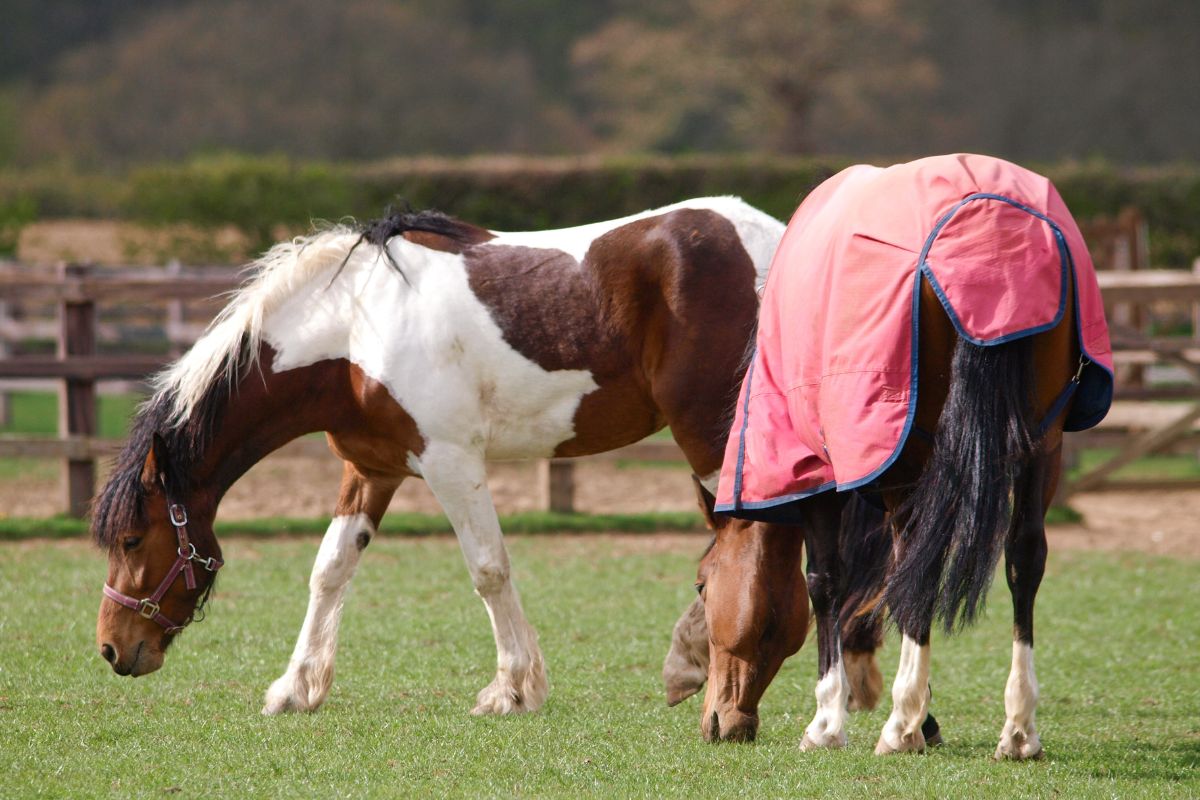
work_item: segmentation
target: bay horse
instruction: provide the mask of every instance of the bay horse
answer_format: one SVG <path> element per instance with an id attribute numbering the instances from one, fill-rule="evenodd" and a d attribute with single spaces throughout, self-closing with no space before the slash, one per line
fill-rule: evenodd
<path id="1" fill-rule="evenodd" d="M 435 212 L 397 213 L 362 227 L 341 226 L 275 246 L 253 265 L 253 275 L 189 352 L 157 377 L 153 396 L 137 413 L 128 441 L 93 508 L 92 536 L 108 554 L 108 575 L 96 625 L 99 651 L 119 675 L 142 675 L 160 668 L 169 645 L 202 607 L 222 560 L 212 524 L 222 495 L 255 463 L 296 436 L 322 430 L 344 466 L 339 500 L 313 567 L 307 613 L 286 672 L 267 690 L 263 714 L 316 710 L 330 691 L 344 592 L 398 485 L 408 477 L 423 477 L 443 508 L 457 535 L 472 581 L 491 619 L 498 659 L 496 678 L 476 697 L 475 714 L 501 714 L 539 709 L 548 692 L 542 653 L 520 604 L 486 478 L 485 461 L 586 455 L 624 446 L 668 425 L 696 475 L 715 488 L 729 401 L 737 393 L 741 356 L 755 321 L 758 287 L 785 226 L 734 197 L 696 199 L 615 221 L 545 232 L 497 233 Z"/>
<path id="2" fill-rule="evenodd" d="M 1095 273 L 1077 225 L 1049 180 L 1007 162 L 977 155 L 939 156 L 888 168 L 850 167 L 817 188 L 796 211 L 773 261 L 761 305 L 758 333 L 729 436 L 713 517 L 717 538 L 697 571 L 710 639 L 710 665 L 700 728 L 708 740 L 754 738 L 758 703 L 782 661 L 801 645 L 808 609 L 794 599 L 807 591 L 817 620 L 818 657 L 817 710 L 803 737 L 801 749 L 844 747 L 847 702 L 864 664 L 847 664 L 843 629 L 886 612 L 902 635 L 899 666 L 892 689 L 893 708 L 874 749 L 877 754 L 924 751 L 929 727 L 930 634 L 937 619 L 948 633 L 976 619 L 1002 551 L 1013 604 L 1013 650 L 997 759 L 1036 759 L 1043 751 L 1034 720 L 1038 693 L 1033 657 L 1033 605 L 1048 553 L 1043 519 L 1059 480 L 1063 431 L 1092 427 L 1106 414 L 1112 395 L 1111 350 Z M 848 499 L 856 495 L 885 509 L 889 526 L 878 534 L 842 524 Z M 809 563 L 802 571 L 796 543 L 763 521 L 800 526 Z M 871 641 L 857 645 L 859 658 L 873 656 Z"/>

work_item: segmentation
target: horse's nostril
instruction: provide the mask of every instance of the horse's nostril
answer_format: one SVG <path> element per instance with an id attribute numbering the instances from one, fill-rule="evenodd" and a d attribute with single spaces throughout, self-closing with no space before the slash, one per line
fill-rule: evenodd
<path id="1" fill-rule="evenodd" d="M 115 664 L 117 657 L 116 649 L 111 644 L 106 643 L 100 647 L 101 654 L 104 659 L 111 664 Z"/>

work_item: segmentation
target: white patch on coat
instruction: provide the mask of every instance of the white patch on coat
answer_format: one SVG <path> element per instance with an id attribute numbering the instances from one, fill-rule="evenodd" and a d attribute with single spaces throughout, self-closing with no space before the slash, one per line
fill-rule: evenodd
<path id="1" fill-rule="evenodd" d="M 896 752 L 920 751 L 924 749 L 925 743 L 921 728 L 928 711 L 930 648 L 928 644 L 921 646 L 912 638 L 903 636 L 898 669 L 893 687 L 893 709 L 883 729 L 875 750 L 877 754 Z"/>
<path id="2" fill-rule="evenodd" d="M 683 209 L 698 209 L 714 211 L 734 225 L 743 246 L 754 263 L 757 275 L 756 288 L 760 288 L 765 282 L 768 266 L 787 226 L 733 195 L 692 199 L 618 219 L 558 230 L 526 232 L 495 232 L 497 237 L 488 244 L 554 249 L 565 252 L 581 263 L 594 240 L 623 225 Z"/>
<path id="3" fill-rule="evenodd" d="M 1022 759 L 1035 757 L 1041 753 L 1042 749 L 1036 729 L 1035 716 L 1039 693 L 1039 689 L 1034 669 L 1033 647 L 1021 641 L 1014 641 L 1011 668 L 1005 691 L 1006 721 L 995 756 L 997 759 L 1006 758 Z"/>
<path id="4" fill-rule="evenodd" d="M 844 747 L 847 741 L 845 729 L 850 691 L 843 661 L 839 656 L 818 683 L 815 692 L 817 703 L 817 709 L 813 719 L 806 729 L 801 745 L 801 750 Z"/>
<path id="5" fill-rule="evenodd" d="M 599 387 L 588 370 L 545 370 L 509 345 L 487 308 L 471 290 L 463 255 L 431 250 L 396 236 L 387 245 L 407 280 L 403 279 L 368 247 L 355 252 L 331 286 L 333 267 L 293 293 L 264 321 L 262 338 L 276 350 L 274 370 L 281 371 L 306 366 L 325 359 L 347 359 L 384 386 L 414 420 L 426 440 L 452 443 L 496 459 L 550 456 L 558 444 L 574 436 L 574 414 L 583 396 Z"/>
<path id="6" fill-rule="evenodd" d="M 319 707 L 326 697 L 333 680 L 338 633 L 345 592 L 360 559 L 359 536 L 364 533 L 373 537 L 376 529 L 367 515 L 361 514 L 334 517 L 321 543 L 310 579 L 310 600 L 303 624 L 286 672 L 268 690 L 262 713 L 270 715 L 288 711 L 310 711 Z"/>

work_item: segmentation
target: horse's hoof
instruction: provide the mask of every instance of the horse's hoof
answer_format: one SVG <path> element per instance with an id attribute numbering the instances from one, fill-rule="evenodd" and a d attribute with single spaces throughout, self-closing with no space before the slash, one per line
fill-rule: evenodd
<path id="1" fill-rule="evenodd" d="M 885 731 L 878 741 L 874 751 L 875 755 L 888 755 L 900 753 L 924 753 L 926 745 L 926 741 L 920 731 L 896 736 L 891 736 Z"/>
<path id="2" fill-rule="evenodd" d="M 321 691 L 317 686 L 313 686 L 299 676 L 290 672 L 275 681 L 266 692 L 264 705 L 260 712 L 265 716 L 273 716 L 293 712 L 311 712 L 317 710 L 323 702 L 328 690 Z"/>
<path id="3" fill-rule="evenodd" d="M 1044 755 L 1040 740 L 1036 733 L 1027 736 L 1024 732 L 1017 730 L 1010 731 L 1006 730 L 1001 738 L 993 757 L 996 761 L 1009 760 L 1019 761 L 1040 759 Z"/>
<path id="4" fill-rule="evenodd" d="M 847 744 L 847 739 L 844 733 L 836 736 L 818 735 L 816 737 L 812 736 L 806 731 L 799 746 L 802 752 L 808 752 L 820 749 L 837 749 L 844 748 Z"/>
<path id="5" fill-rule="evenodd" d="M 670 685 L 666 686 L 667 704 L 669 708 L 677 705 L 684 700 L 698 693 L 703 686 L 703 682 L 698 683 L 694 683 Z"/>
<path id="6" fill-rule="evenodd" d="M 943 744 L 943 740 L 938 722 L 932 714 L 927 714 L 926 718 L 922 724 L 921 732 L 925 739 L 925 743 L 927 747 L 935 747 Z"/>
<path id="7" fill-rule="evenodd" d="M 527 672 L 523 680 L 514 681 L 511 676 L 498 674 L 492 683 L 478 693 L 476 703 L 471 712 L 475 716 L 517 714 L 537 711 L 544 703 L 548 695 L 548 683 L 543 666 L 539 659 Z"/>

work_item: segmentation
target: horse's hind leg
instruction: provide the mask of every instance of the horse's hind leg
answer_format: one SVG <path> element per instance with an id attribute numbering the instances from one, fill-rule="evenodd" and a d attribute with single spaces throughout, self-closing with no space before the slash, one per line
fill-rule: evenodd
<path id="1" fill-rule="evenodd" d="M 674 625 L 671 642 L 662 670 L 662 676 L 669 706 L 674 706 L 698 692 L 706 683 L 709 664 L 709 636 L 704 601 L 697 596 Z M 709 529 L 715 531 L 717 523 L 714 513 L 715 498 L 699 476 L 692 475 L 699 509 Z"/>
<path id="2" fill-rule="evenodd" d="M 808 552 L 807 584 L 817 622 L 818 652 L 818 682 L 815 690 L 817 709 L 813 719 L 807 727 L 800 746 L 801 750 L 841 747 L 847 745 L 845 728 L 851 687 L 845 668 L 839 617 L 841 611 L 843 586 L 842 563 L 838 550 L 843 501 L 835 493 L 827 492 L 806 500 L 805 545 Z"/>
<path id="3" fill-rule="evenodd" d="M 483 600 L 491 620 L 497 651 L 497 673 L 495 679 L 479 692 L 473 714 L 504 714 L 538 710 L 546 700 L 548 689 L 544 663 L 535 632 L 527 621 L 511 579 L 509 561 L 497 515 L 487 486 L 483 458 L 462 448 L 434 442 L 428 445 L 419 460 L 419 466 L 428 486 L 437 498 L 455 531 L 476 591 Z"/>
<path id="4" fill-rule="evenodd" d="M 1038 455 L 1024 466 L 1014 488 L 1014 516 L 1006 546 L 1006 576 L 1012 597 L 1014 613 L 1014 636 L 1012 664 L 1005 691 L 1006 720 L 995 755 L 996 759 L 1020 760 L 1040 757 L 1042 750 L 1035 723 L 1038 686 L 1034 670 L 1033 645 L 1033 615 L 1035 598 L 1043 575 L 1047 552 L 1044 516 L 1057 485 L 1061 452 L 1061 441 L 1050 452 Z"/>
<path id="5" fill-rule="evenodd" d="M 344 466 L 341 490 L 335 514 L 321 543 L 310 580 L 310 600 L 305 618 L 286 672 L 267 691 L 262 714 L 272 715 L 287 711 L 314 711 L 323 703 L 332 684 L 338 631 L 345 593 L 363 551 L 375 533 L 388 504 L 398 485 L 398 481 L 366 478 L 347 461 Z"/>
<path id="6" fill-rule="evenodd" d="M 882 694 L 883 679 L 876 657 L 876 653 L 883 640 L 883 621 L 879 614 L 853 616 L 844 623 L 842 631 L 843 657 L 850 692 L 849 711 L 874 710 Z"/>
<path id="7" fill-rule="evenodd" d="M 708 633 L 704 603 L 700 598 L 696 598 L 676 623 L 673 629 L 671 645 L 665 660 L 662 672 L 668 705 L 672 706 L 697 693 L 706 681 L 709 662 Z"/>

